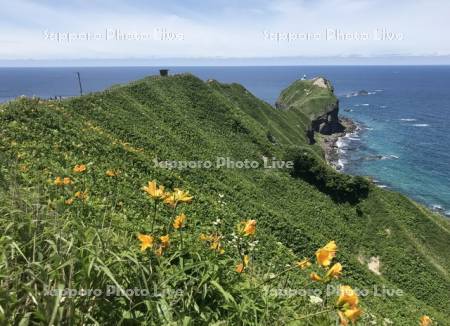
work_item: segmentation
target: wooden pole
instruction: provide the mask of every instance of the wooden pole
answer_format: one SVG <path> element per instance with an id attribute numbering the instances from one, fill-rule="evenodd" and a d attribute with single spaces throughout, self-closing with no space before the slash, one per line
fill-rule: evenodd
<path id="1" fill-rule="evenodd" d="M 79 85 L 80 93 L 81 97 L 83 95 L 82 86 L 80 74 L 81 73 L 77 72 L 78 81 Z"/>

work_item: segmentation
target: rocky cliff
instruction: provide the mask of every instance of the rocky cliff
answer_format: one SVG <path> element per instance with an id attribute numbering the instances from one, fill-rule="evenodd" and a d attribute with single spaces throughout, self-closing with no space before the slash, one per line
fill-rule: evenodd
<path id="1" fill-rule="evenodd" d="M 310 143 L 314 143 L 314 132 L 318 132 L 327 135 L 344 131 L 344 127 L 341 123 L 338 116 L 339 112 L 339 102 L 334 93 L 334 89 L 329 80 L 322 77 L 317 77 L 310 80 L 297 80 L 282 92 L 276 103 L 276 108 L 284 110 L 296 110 L 303 114 L 307 120 L 309 124 L 307 131 L 307 135 Z"/>

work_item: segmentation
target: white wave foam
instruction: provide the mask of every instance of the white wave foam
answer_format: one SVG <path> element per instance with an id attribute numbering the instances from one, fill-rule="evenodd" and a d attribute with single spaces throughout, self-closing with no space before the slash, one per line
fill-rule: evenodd
<path id="1" fill-rule="evenodd" d="M 348 162 L 344 159 L 338 159 L 338 160 L 337 164 L 336 164 L 339 170 L 343 170 L 345 166 L 345 164 Z"/>
<path id="2" fill-rule="evenodd" d="M 407 121 L 408 122 L 417 121 L 417 119 L 413 118 L 401 118 L 400 121 Z"/>
<path id="3" fill-rule="evenodd" d="M 365 103 L 360 105 L 364 106 L 369 106 L 371 104 Z"/>
<path id="4" fill-rule="evenodd" d="M 427 127 L 430 125 L 428 124 L 413 124 L 413 126 L 418 127 Z"/>
<path id="5" fill-rule="evenodd" d="M 340 149 L 347 145 L 344 139 L 343 138 L 339 138 L 336 142 L 335 145 L 338 146 L 336 147 Z"/>
<path id="6" fill-rule="evenodd" d="M 399 159 L 399 157 L 395 155 L 384 155 L 379 159 L 384 160 L 395 159 Z"/>

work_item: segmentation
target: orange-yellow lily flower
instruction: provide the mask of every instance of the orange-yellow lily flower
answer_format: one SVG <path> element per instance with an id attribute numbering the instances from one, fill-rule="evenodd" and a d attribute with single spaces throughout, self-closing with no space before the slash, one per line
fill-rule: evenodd
<path id="1" fill-rule="evenodd" d="M 138 239 L 141 243 L 141 251 L 144 252 L 147 248 L 151 248 L 153 245 L 154 238 L 151 236 L 150 235 L 138 234 Z"/>
<path id="2" fill-rule="evenodd" d="M 348 326 L 348 319 L 347 319 L 342 311 L 338 311 L 338 314 L 340 322 L 340 326 Z"/>
<path id="3" fill-rule="evenodd" d="M 256 220 L 249 220 L 245 222 L 245 225 L 243 231 L 246 236 L 250 236 L 255 234 L 256 230 Z"/>
<path id="4" fill-rule="evenodd" d="M 106 176 L 110 177 L 114 177 L 118 176 L 119 173 L 117 171 L 109 169 L 110 170 L 107 170 L 105 174 L 106 174 Z"/>
<path id="5" fill-rule="evenodd" d="M 182 213 L 176 217 L 173 223 L 173 227 L 176 229 L 178 229 L 182 228 L 184 223 L 186 219 L 186 215 L 183 213 Z"/>
<path id="6" fill-rule="evenodd" d="M 55 178 L 54 183 L 56 186 L 62 186 L 64 183 L 62 178 L 58 176 L 58 177 Z"/>
<path id="7" fill-rule="evenodd" d="M 424 315 L 420 317 L 420 326 L 428 326 L 432 324 L 432 320 L 429 316 L 425 315 Z"/>
<path id="8" fill-rule="evenodd" d="M 357 319 L 361 316 L 362 312 L 362 310 L 361 309 L 357 307 L 352 307 L 354 308 L 346 309 L 344 312 L 344 316 L 353 323 L 355 323 Z"/>
<path id="9" fill-rule="evenodd" d="M 77 191 L 74 195 L 76 199 L 84 200 L 88 199 L 88 195 L 87 192 Z"/>
<path id="10" fill-rule="evenodd" d="M 72 205 L 74 201 L 74 198 L 70 198 L 66 200 L 65 199 L 65 204 L 68 205 Z"/>
<path id="11" fill-rule="evenodd" d="M 66 178 L 63 178 L 63 184 L 65 185 L 69 185 L 73 183 L 72 179 L 68 177 L 64 177 Z"/>
<path id="12" fill-rule="evenodd" d="M 189 195 L 189 193 L 187 190 L 186 192 L 178 188 L 175 188 L 173 192 L 170 193 L 165 195 L 164 203 L 165 203 L 172 207 L 176 207 L 179 203 L 189 203 L 192 201 L 193 197 Z"/>
<path id="13" fill-rule="evenodd" d="M 155 180 L 151 181 L 149 181 L 147 186 L 145 186 L 142 188 L 149 196 L 155 200 L 160 200 L 164 199 L 166 195 L 164 191 L 164 186 L 162 186 L 162 185 L 158 187 Z"/>
<path id="14" fill-rule="evenodd" d="M 337 247 L 335 241 L 331 241 L 324 247 L 317 250 L 315 254 L 316 256 L 317 261 L 321 266 L 326 267 L 330 265 L 332 260 L 336 255 Z"/>
<path id="15" fill-rule="evenodd" d="M 223 248 L 222 247 L 221 241 L 220 241 L 222 237 L 218 235 L 215 235 L 211 237 L 211 242 L 210 249 L 211 249 L 220 253 L 221 254 L 223 254 L 225 252 Z"/>
<path id="16" fill-rule="evenodd" d="M 297 262 L 297 266 L 301 269 L 303 270 L 311 266 L 311 264 L 308 258 L 304 258 L 303 260 Z"/>
<path id="17" fill-rule="evenodd" d="M 340 291 L 339 289 L 340 294 L 338 298 L 337 303 L 338 306 L 342 306 L 347 305 L 351 307 L 354 307 L 358 305 L 359 299 L 356 293 L 350 286 L 344 285 L 340 287 Z"/>
<path id="18" fill-rule="evenodd" d="M 200 233 L 199 239 L 202 241 L 210 241 L 212 240 L 212 236 L 208 235 L 202 233 L 201 235 Z"/>
<path id="19" fill-rule="evenodd" d="M 77 173 L 81 173 L 86 171 L 87 168 L 86 165 L 82 164 L 78 164 L 73 168 L 73 172 Z"/>
<path id="20" fill-rule="evenodd" d="M 326 274 L 326 277 L 335 278 L 339 278 L 337 277 L 341 276 L 342 272 L 343 269 L 341 264 L 340 263 L 336 263 L 330 268 Z"/>
<path id="21" fill-rule="evenodd" d="M 249 261 L 249 257 L 248 255 L 244 255 L 243 260 L 244 261 L 240 263 L 236 266 L 235 271 L 238 273 L 242 273 L 248 265 Z"/>
<path id="22" fill-rule="evenodd" d="M 164 249 L 168 248 L 170 244 L 170 239 L 169 235 L 164 235 L 166 236 L 161 236 L 160 239 L 161 243 L 161 247 Z"/>
<path id="23" fill-rule="evenodd" d="M 313 272 L 310 275 L 310 279 L 313 281 L 321 281 L 322 279 L 317 273 Z"/>
<path id="24" fill-rule="evenodd" d="M 158 247 L 155 251 L 155 254 L 158 256 L 162 256 L 164 252 L 164 250 L 168 248 L 170 244 L 170 239 L 169 235 L 165 235 L 158 238 L 160 239 L 160 243 Z"/>

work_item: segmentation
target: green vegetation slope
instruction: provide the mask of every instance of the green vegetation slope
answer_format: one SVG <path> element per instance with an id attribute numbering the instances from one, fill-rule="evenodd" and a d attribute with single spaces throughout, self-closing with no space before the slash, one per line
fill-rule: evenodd
<path id="1" fill-rule="evenodd" d="M 448 221 L 401 195 L 369 185 L 365 179 L 339 175 L 325 165 L 320 147 L 307 145 L 306 130 L 311 123 L 311 109 L 279 110 L 256 98 L 240 85 L 204 82 L 190 74 L 167 77 L 152 77 L 97 93 L 58 102 L 35 99 L 19 99 L 0 106 L 0 229 L 0 322 L 40 324 L 62 323 L 139 324 L 268 324 L 331 325 L 336 319 L 335 311 L 321 313 L 322 306 L 311 304 L 308 296 L 295 295 L 288 298 L 268 295 L 261 290 L 314 288 L 322 286 L 308 283 L 309 274 L 297 271 L 274 278 L 269 288 L 261 286 L 270 275 L 276 275 L 303 257 L 309 257 L 330 240 L 335 240 L 339 248 L 337 259 L 344 267 L 341 281 L 356 288 L 372 290 L 368 296 L 361 296 L 362 324 L 391 322 L 395 325 L 417 325 L 419 316 L 427 314 L 442 325 L 447 325 L 450 308 L 450 228 Z M 140 189 L 153 178 L 168 188 L 183 188 L 194 196 L 192 204 L 181 207 L 187 216 L 184 246 L 161 258 L 141 253 L 136 234 L 150 232 L 153 204 Z M 246 219 L 257 219 L 256 248 L 252 255 L 251 273 L 237 274 L 233 268 L 239 257 L 232 245 L 235 225 Z M 48 295 L 48 290 L 60 288 L 104 289 L 109 285 L 129 289 L 137 287 L 167 293 L 148 298 L 120 296 L 78 296 L 62 298 Z M 254 160 L 261 163 L 257 169 L 167 169 L 155 167 L 154 161 L 216 161 L 216 157 L 228 157 L 235 161 Z M 197 241 L 201 232 L 218 232 L 223 235 L 224 255 L 217 255 Z M 262 157 L 292 158 L 296 163 L 293 169 L 263 169 Z M 161 233 L 173 211 L 161 204 L 156 230 Z M 334 101 L 325 88 L 314 106 L 319 108 Z M 75 191 L 87 191 L 88 200 L 65 204 Z M 55 187 L 54 180 L 59 176 L 72 178 L 75 182 L 67 187 Z M 401 295 L 373 295 L 373 288 L 403 291 Z M 75 176 L 72 169 L 77 164 L 86 164 L 87 172 Z M 105 177 L 105 170 L 119 171 L 118 177 Z M 295 102 L 302 101 L 302 87 Z M 174 244 L 179 235 L 173 230 Z M 173 294 L 181 288 L 182 296 Z"/>

